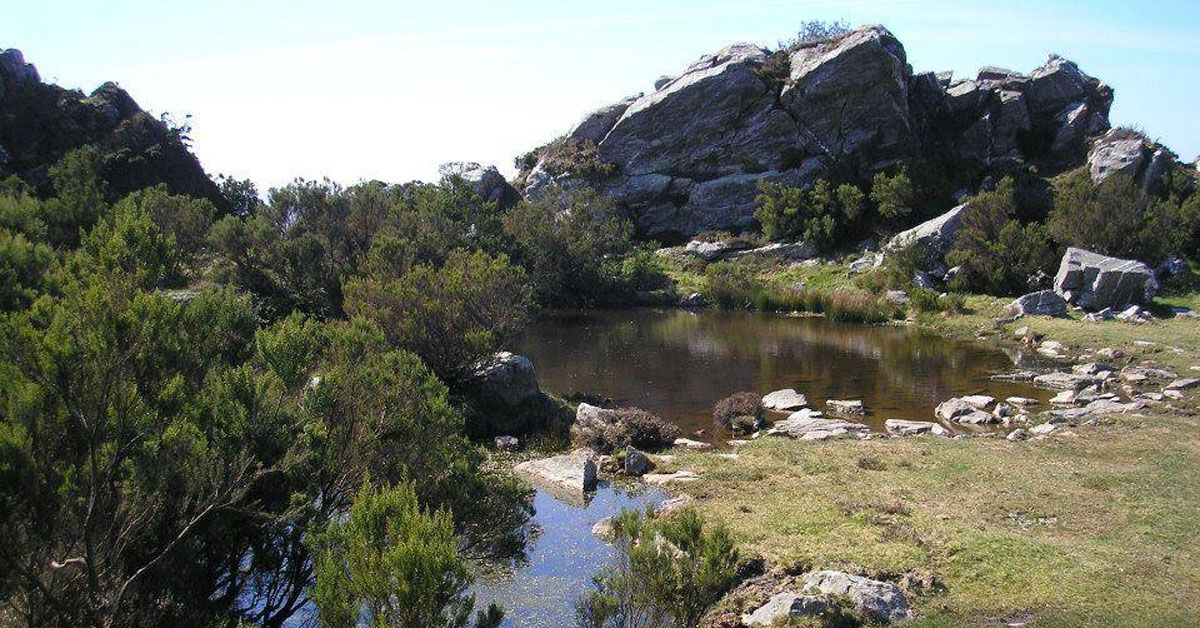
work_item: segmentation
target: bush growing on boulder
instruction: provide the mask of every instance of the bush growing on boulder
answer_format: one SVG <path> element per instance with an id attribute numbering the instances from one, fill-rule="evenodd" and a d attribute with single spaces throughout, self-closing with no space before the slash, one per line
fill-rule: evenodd
<path id="1" fill-rule="evenodd" d="M 670 446 L 680 434 L 679 428 L 649 412 L 635 407 L 625 407 L 614 409 L 600 409 L 596 412 L 585 416 L 577 416 L 577 420 L 570 430 L 571 442 L 578 447 L 588 447 L 600 453 L 609 453 L 622 450 L 629 446 L 642 450 L 659 450 Z"/>
<path id="2" fill-rule="evenodd" d="M 715 404 L 713 412 L 714 424 L 729 429 L 735 433 L 743 434 L 752 432 L 760 426 L 763 411 L 760 395 L 752 392 L 739 392 L 722 399 Z"/>

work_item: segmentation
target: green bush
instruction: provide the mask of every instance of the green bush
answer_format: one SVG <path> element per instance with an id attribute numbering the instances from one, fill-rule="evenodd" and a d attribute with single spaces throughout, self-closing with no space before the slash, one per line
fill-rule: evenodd
<path id="1" fill-rule="evenodd" d="M 611 200 L 590 190 L 555 195 L 533 202 L 523 202 L 512 208 L 504 219 L 504 230 L 515 244 L 514 260 L 527 270 L 538 304 L 573 307 L 603 304 L 620 300 L 623 286 L 623 261 L 634 249 L 632 225 L 619 215 Z M 631 262 L 629 269 L 634 274 L 649 270 L 648 253 L 642 253 L 639 261 Z"/>
<path id="2" fill-rule="evenodd" d="M 876 174 L 873 179 L 870 195 L 871 200 L 876 204 L 879 215 L 885 219 L 892 220 L 902 219 L 912 214 L 915 193 L 912 181 L 909 176 L 906 168 L 902 168 L 891 175 L 881 172 Z"/>
<path id="3" fill-rule="evenodd" d="M 383 329 L 392 345 L 416 353 L 443 379 L 455 383 L 482 360 L 490 356 L 523 329 L 528 320 L 532 303 L 531 292 L 522 269 L 511 265 L 505 257 L 494 257 L 482 252 L 469 253 L 460 250 L 451 252 L 443 266 L 415 265 L 399 276 L 384 275 L 355 278 L 345 283 L 346 311 L 352 316 L 359 316 L 375 322 Z"/>
<path id="4" fill-rule="evenodd" d="M 475 602 L 469 591 L 474 579 L 465 561 L 459 554 L 450 512 L 443 510 L 427 511 L 420 508 L 412 485 L 401 484 L 391 488 L 377 488 L 367 483 L 355 498 L 346 520 L 334 522 L 310 538 L 314 561 L 315 583 L 311 591 L 321 625 L 333 628 L 353 628 L 369 621 L 371 626 L 400 628 L 412 626 L 451 628 L 466 626 Z M 496 626 L 503 616 L 494 605 L 487 613 L 479 613 L 474 626 Z"/>
<path id="5" fill-rule="evenodd" d="M 950 287 L 958 291 L 971 291 L 999 295 L 1011 295 L 1022 294 L 1039 288 L 1038 277 L 1048 278 L 1058 263 L 1060 250 L 1052 244 L 1043 226 L 1038 223 L 1023 224 L 1014 218 L 1018 211 L 1013 178 L 1006 177 L 1000 181 L 995 190 L 982 192 L 971 198 L 961 217 L 961 226 L 954 245 L 946 257 L 948 264 L 961 267 L 959 274 L 951 281 Z"/>
<path id="6" fill-rule="evenodd" d="M 761 421 L 763 412 L 761 396 L 753 392 L 739 392 L 720 400 L 714 405 L 713 414 L 714 424 L 740 434 L 744 434 L 752 432 L 756 429 Z"/>
<path id="7" fill-rule="evenodd" d="M 827 245 L 833 242 L 840 230 L 859 218 L 865 206 L 865 197 L 861 190 L 854 186 L 846 183 L 836 186 L 820 178 L 809 190 L 769 181 L 760 181 L 755 216 L 761 226 L 764 236 L 771 240 L 798 239 L 813 241 L 819 245 Z"/>
<path id="8" fill-rule="evenodd" d="M 595 590 L 580 597 L 576 604 L 576 613 L 579 625 L 615 628 L 629 626 L 696 626 L 706 610 L 722 596 L 736 581 L 739 556 L 727 529 L 720 525 L 706 527 L 704 519 L 693 510 L 686 509 L 671 517 L 655 519 L 650 512 L 623 511 L 612 519 L 617 557 L 612 565 L 594 576 Z"/>

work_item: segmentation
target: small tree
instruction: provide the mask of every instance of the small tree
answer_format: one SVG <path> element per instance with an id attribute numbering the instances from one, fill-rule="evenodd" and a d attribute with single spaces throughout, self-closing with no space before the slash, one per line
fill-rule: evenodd
<path id="1" fill-rule="evenodd" d="M 795 238 L 826 244 L 832 242 L 837 232 L 860 217 L 865 205 L 865 194 L 852 184 L 844 183 L 836 186 L 823 179 L 818 179 L 809 190 L 770 181 L 760 181 L 755 217 L 759 222 L 766 237 L 773 240 Z"/>
<path id="2" fill-rule="evenodd" d="M 401 484 L 393 488 L 376 488 L 368 482 L 351 505 L 348 521 L 334 523 L 310 539 L 314 554 L 315 578 L 312 596 L 318 609 L 320 625 L 332 628 L 350 628 L 368 623 L 377 627 L 408 627 L 455 628 L 467 625 L 475 598 L 467 592 L 474 580 L 458 552 L 450 513 L 443 510 L 430 512 L 420 510 L 413 486 Z M 477 616 L 476 626 L 495 626 L 502 616 L 496 606 Z"/>
<path id="3" fill-rule="evenodd" d="M 1057 249 L 1052 245 L 1044 227 L 1037 223 L 1023 224 L 1014 218 L 1018 210 L 1013 179 L 1006 177 L 1000 181 L 995 190 L 981 193 L 972 198 L 962 215 L 962 225 L 953 248 L 947 255 L 947 263 L 962 267 L 950 286 L 956 290 L 973 290 L 1002 295 L 1020 294 L 1038 286 L 1030 284 L 1030 278 L 1052 270 L 1057 260 Z"/>
<path id="4" fill-rule="evenodd" d="M 906 168 L 902 168 L 894 174 L 878 173 L 874 176 L 870 196 L 872 201 L 877 204 L 878 212 L 884 219 L 893 220 L 905 218 L 912 213 L 915 196 L 913 184 Z"/>

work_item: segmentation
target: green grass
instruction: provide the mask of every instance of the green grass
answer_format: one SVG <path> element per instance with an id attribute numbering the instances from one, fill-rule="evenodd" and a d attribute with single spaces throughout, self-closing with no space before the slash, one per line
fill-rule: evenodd
<path id="1" fill-rule="evenodd" d="M 733 461 L 702 453 L 680 453 L 672 466 L 700 472 L 704 479 L 679 489 L 693 495 L 702 514 L 728 524 L 744 551 L 760 553 L 776 564 L 843 569 L 896 579 L 906 573 L 931 574 L 945 589 L 918 594 L 914 601 L 926 625 L 973 624 L 1030 614 L 1042 625 L 1200 625 L 1200 424 L 1195 416 L 1158 416 L 1149 418 L 1123 417 L 1097 427 L 1082 427 L 1046 440 L 1014 443 L 999 438 L 951 439 L 928 438 L 810 443 L 764 437 L 741 450 L 741 457 Z"/>

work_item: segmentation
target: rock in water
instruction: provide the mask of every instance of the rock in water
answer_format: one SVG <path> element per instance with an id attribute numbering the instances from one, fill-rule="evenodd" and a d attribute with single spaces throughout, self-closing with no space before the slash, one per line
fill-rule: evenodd
<path id="1" fill-rule="evenodd" d="M 627 447 L 624 462 L 624 471 L 626 475 L 635 476 L 641 476 L 653 470 L 655 465 L 650 460 L 646 454 L 632 447 Z"/>
<path id="2" fill-rule="evenodd" d="M 765 395 L 762 399 L 762 405 L 764 409 L 779 411 L 794 411 L 806 407 L 808 404 L 806 397 L 795 390 L 790 388 L 775 391 Z"/>
<path id="3" fill-rule="evenodd" d="M 579 451 L 567 454 L 524 462 L 515 466 L 513 470 L 533 481 L 552 488 L 580 494 L 596 489 L 597 469 L 594 457 L 591 452 Z"/>
<path id="4" fill-rule="evenodd" d="M 939 436 L 948 436 L 952 433 L 944 427 L 937 423 L 921 421 L 914 421 L 895 419 L 889 419 L 885 421 L 885 428 L 889 433 L 901 436 L 908 436 L 926 434 L 931 434 Z"/>
<path id="5" fill-rule="evenodd" d="M 1010 317 L 1033 315 L 1056 316 L 1065 315 L 1067 310 L 1067 302 L 1062 296 L 1053 290 L 1043 290 L 1024 295 L 1018 298 L 1005 308 L 1004 315 Z"/>
<path id="6" fill-rule="evenodd" d="M 819 571 L 806 574 L 803 579 L 806 590 L 815 590 L 828 595 L 849 597 L 858 610 L 871 614 L 876 621 L 885 622 L 900 621 L 909 618 L 909 608 L 906 597 L 896 585 L 838 571 Z"/>
<path id="7" fill-rule="evenodd" d="M 1069 247 L 1063 257 L 1054 281 L 1054 290 L 1068 302 L 1089 311 L 1104 309 L 1123 310 L 1132 305 L 1147 303 L 1152 299 L 1158 288 L 1153 269 L 1141 262 L 1110 257 L 1082 249 Z"/>

